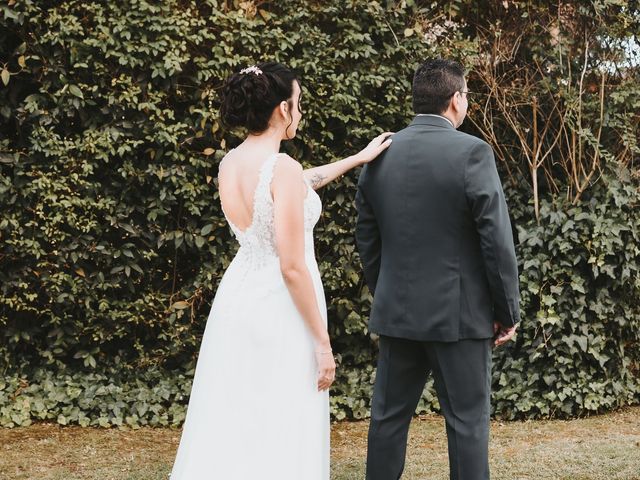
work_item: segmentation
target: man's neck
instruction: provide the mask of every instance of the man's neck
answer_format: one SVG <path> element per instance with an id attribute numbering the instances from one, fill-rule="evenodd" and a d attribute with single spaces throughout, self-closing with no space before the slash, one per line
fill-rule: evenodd
<path id="1" fill-rule="evenodd" d="M 452 126 L 452 127 L 456 128 L 454 122 L 444 114 L 416 114 L 419 116 L 433 116 L 442 118 L 448 121 Z"/>

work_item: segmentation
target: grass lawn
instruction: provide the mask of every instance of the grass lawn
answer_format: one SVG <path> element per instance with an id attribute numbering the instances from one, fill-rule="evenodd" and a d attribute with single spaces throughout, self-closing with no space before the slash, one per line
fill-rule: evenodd
<path id="1" fill-rule="evenodd" d="M 491 432 L 491 457 L 492 479 L 632 480 L 640 478 L 640 407 L 632 407 L 616 412 L 584 419 L 567 421 L 493 422 Z M 0 480 L 167 480 L 180 437 L 180 430 L 145 428 L 135 430 L 64 427 L 54 424 L 39 423 L 31 426 L 12 429 L 0 429 Z M 435 414 L 416 418 L 412 425 L 406 470 L 403 479 L 447 479 L 448 464 L 443 419 Z M 368 422 L 337 422 L 332 429 L 332 480 L 363 479 Z"/>

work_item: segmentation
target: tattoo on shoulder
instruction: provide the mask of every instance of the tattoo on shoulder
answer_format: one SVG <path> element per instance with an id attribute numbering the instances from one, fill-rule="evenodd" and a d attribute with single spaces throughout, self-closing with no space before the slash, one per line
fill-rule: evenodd
<path id="1" fill-rule="evenodd" d="M 322 175 L 318 173 L 316 173 L 311 177 L 310 181 L 312 188 L 316 189 L 319 188 L 327 177 Z"/>

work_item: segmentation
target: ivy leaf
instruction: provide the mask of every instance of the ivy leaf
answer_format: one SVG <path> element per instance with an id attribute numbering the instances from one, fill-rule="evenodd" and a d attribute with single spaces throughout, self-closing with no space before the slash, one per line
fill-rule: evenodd
<path id="1" fill-rule="evenodd" d="M 264 20 L 265 22 L 269 20 L 271 18 L 271 14 L 266 10 L 262 9 L 258 9 L 258 11 L 260 15 Z"/>
<path id="2" fill-rule="evenodd" d="M 79 98 L 83 99 L 83 95 L 81 90 L 75 85 L 70 85 L 69 88 L 70 93 L 75 96 Z"/>

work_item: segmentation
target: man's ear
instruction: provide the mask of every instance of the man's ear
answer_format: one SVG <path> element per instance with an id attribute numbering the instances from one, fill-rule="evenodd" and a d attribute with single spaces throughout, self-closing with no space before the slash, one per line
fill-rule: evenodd
<path id="1" fill-rule="evenodd" d="M 461 95 L 459 92 L 455 92 L 451 99 L 450 108 L 451 108 L 456 112 L 460 111 L 460 107 Z"/>

